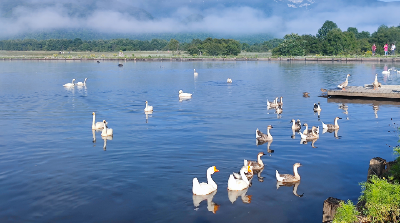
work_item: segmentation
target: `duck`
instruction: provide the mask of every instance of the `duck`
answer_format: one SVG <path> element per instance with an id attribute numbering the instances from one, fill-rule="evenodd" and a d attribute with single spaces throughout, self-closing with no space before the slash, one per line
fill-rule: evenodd
<path id="1" fill-rule="evenodd" d="M 191 98 L 192 96 L 192 94 L 188 93 L 183 93 L 183 91 L 181 90 L 179 90 L 179 98 Z"/>
<path id="2" fill-rule="evenodd" d="M 86 78 L 85 77 L 84 82 L 79 82 L 75 84 L 78 86 L 86 86 L 86 82 L 88 78 Z"/>
<path id="3" fill-rule="evenodd" d="M 247 160 L 243 161 L 246 162 L 249 167 L 250 165 L 253 169 L 251 170 L 262 170 L 260 169 L 264 168 L 264 164 L 261 159 L 262 156 L 266 154 L 263 152 L 259 152 L 257 156 L 257 161 L 253 161 Z"/>
<path id="4" fill-rule="evenodd" d="M 107 123 L 104 119 L 103 121 L 103 126 L 104 126 L 102 131 L 101 136 L 113 136 L 113 129 L 109 128 L 108 129 L 106 123 Z"/>
<path id="5" fill-rule="evenodd" d="M 92 130 L 100 130 L 104 128 L 104 123 L 102 122 L 97 122 L 96 124 L 95 119 L 95 112 L 92 113 L 93 118 L 92 125 Z M 107 126 L 107 123 L 106 124 Z"/>
<path id="6" fill-rule="evenodd" d="M 146 107 L 144 109 L 145 112 L 152 112 L 153 110 L 153 106 L 149 106 L 148 103 L 148 101 L 144 102 L 146 103 Z"/>
<path id="7" fill-rule="evenodd" d="M 382 71 L 382 74 L 390 74 L 390 73 L 392 69 L 391 68 L 386 71 Z"/>
<path id="8" fill-rule="evenodd" d="M 339 117 L 335 117 L 334 122 L 334 124 L 325 124 L 322 122 L 323 129 L 339 129 L 339 126 L 337 121 L 340 119 L 343 119 Z"/>
<path id="9" fill-rule="evenodd" d="M 319 104 L 314 103 L 313 111 L 318 112 L 316 111 L 321 111 L 322 110 L 320 106 L 320 102 L 317 103 Z"/>
<path id="10" fill-rule="evenodd" d="M 274 108 L 278 106 L 278 104 L 277 99 L 279 98 L 274 98 L 276 99 L 272 102 L 269 102 L 267 98 L 267 107 L 270 108 Z"/>
<path id="11" fill-rule="evenodd" d="M 250 168 L 250 166 L 247 166 L 247 168 L 243 168 L 240 170 L 240 174 L 242 177 L 242 179 L 235 179 L 233 175 L 234 174 L 231 174 L 228 180 L 228 190 L 241 190 L 245 189 L 249 187 L 250 183 L 245 174 L 246 171 L 251 173 L 252 171 Z"/>
<path id="12" fill-rule="evenodd" d="M 119 63 L 118 65 L 119 67 L 123 67 L 123 64 Z"/>
<path id="13" fill-rule="evenodd" d="M 375 77 L 375 79 L 372 85 L 373 85 L 375 91 L 379 86 L 380 88 L 382 84 L 379 82 L 378 83 L 378 79 L 377 75 L 379 74 L 376 74 Z"/>
<path id="14" fill-rule="evenodd" d="M 301 128 L 301 124 L 299 119 L 297 122 L 293 119 L 291 120 L 292 126 L 292 130 L 299 131 Z"/>
<path id="15" fill-rule="evenodd" d="M 195 68 L 194 71 L 194 75 L 197 76 L 198 74 L 198 72 L 196 72 Z"/>
<path id="16" fill-rule="evenodd" d="M 271 135 L 269 130 L 273 128 L 272 125 L 268 125 L 267 130 L 267 134 L 262 133 L 257 127 L 256 134 L 256 139 L 260 141 L 272 141 L 273 139 L 272 135 Z"/>
<path id="17" fill-rule="evenodd" d="M 321 90 L 320 88 L 321 92 L 326 93 L 327 91 L 327 89 L 321 88 Z"/>
<path id="18" fill-rule="evenodd" d="M 198 179 L 197 178 L 193 178 L 193 182 L 192 191 L 194 195 L 206 195 L 211 193 L 217 190 L 217 185 L 213 180 L 211 176 L 213 174 L 216 172 L 219 172 L 219 170 L 214 166 L 207 168 L 207 183 L 199 183 Z"/>
<path id="19" fill-rule="evenodd" d="M 303 92 L 303 97 L 307 98 L 310 97 L 308 92 Z"/>
<path id="20" fill-rule="evenodd" d="M 75 79 L 72 79 L 72 83 L 67 83 L 62 86 L 66 87 L 72 87 L 76 84 L 74 84 Z"/>
<path id="21" fill-rule="evenodd" d="M 301 163 L 296 163 L 293 165 L 293 169 L 294 175 L 288 174 L 279 174 L 278 170 L 276 170 L 276 177 L 277 181 L 284 182 L 296 182 L 301 180 L 300 175 L 298 173 L 297 168 L 303 165 L 299 164 Z"/>
<path id="22" fill-rule="evenodd" d="M 316 139 L 320 138 L 319 137 L 319 130 L 317 133 L 317 129 L 314 125 L 311 130 L 311 132 L 309 132 L 306 134 L 304 134 L 300 132 L 298 133 L 301 135 L 301 139 L 311 140 Z"/>
<path id="23" fill-rule="evenodd" d="M 228 78 L 227 81 L 227 83 L 232 83 L 232 79 L 230 78 Z"/>
<path id="24" fill-rule="evenodd" d="M 337 86 L 343 90 L 345 90 L 345 86 L 346 88 L 348 84 L 348 77 L 352 75 L 348 74 L 347 73 L 346 80 L 342 83 Z"/>

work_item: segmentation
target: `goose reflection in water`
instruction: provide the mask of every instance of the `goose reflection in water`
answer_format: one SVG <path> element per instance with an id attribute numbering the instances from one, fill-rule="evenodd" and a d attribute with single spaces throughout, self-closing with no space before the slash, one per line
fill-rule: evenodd
<path id="1" fill-rule="evenodd" d="M 146 118 L 146 123 L 148 123 L 148 118 L 153 116 L 151 116 L 153 112 L 154 111 L 147 111 L 145 112 Z"/>
<path id="2" fill-rule="evenodd" d="M 220 205 L 217 204 L 212 201 L 214 196 L 217 192 L 217 190 L 216 190 L 211 193 L 207 195 L 194 195 L 193 193 L 193 202 L 196 212 L 199 208 L 200 204 L 203 200 L 207 200 L 207 207 L 208 211 L 212 212 L 215 214 L 219 209 Z"/>
<path id="3" fill-rule="evenodd" d="M 373 104 L 372 106 L 374 111 L 375 117 L 376 118 L 378 118 L 378 114 L 377 113 L 379 109 L 379 105 L 375 105 Z"/>
<path id="4" fill-rule="evenodd" d="M 92 130 L 93 141 L 91 142 L 95 143 L 96 141 L 96 135 L 95 134 L 96 130 Z"/>
<path id="5" fill-rule="evenodd" d="M 106 148 L 107 140 L 112 140 L 113 138 L 113 136 L 102 136 L 102 138 L 104 141 L 103 150 L 106 151 Z"/>
<path id="6" fill-rule="evenodd" d="M 312 148 L 319 148 L 315 146 L 315 142 L 319 139 L 316 138 L 314 139 L 301 139 L 300 144 L 308 144 L 308 142 L 312 142 L 311 143 Z"/>
<path id="7" fill-rule="evenodd" d="M 337 139 L 340 139 L 341 137 L 342 136 L 338 136 L 338 133 L 339 129 L 325 129 L 327 128 L 323 129 L 323 134 L 327 133 L 326 132 L 330 133 L 334 133 L 334 137 Z"/>
<path id="8" fill-rule="evenodd" d="M 318 115 L 318 121 L 320 121 L 320 118 L 321 110 L 317 110 L 319 111 L 313 111 L 315 112 L 313 113 Z"/>
<path id="9" fill-rule="evenodd" d="M 257 177 L 259 182 L 263 182 L 264 181 L 264 177 L 261 176 L 262 171 L 263 173 L 264 168 L 263 168 L 259 170 L 254 170 L 254 174 L 257 174 Z"/>
<path id="10" fill-rule="evenodd" d="M 298 197 L 302 197 L 304 194 L 304 193 L 300 195 L 297 192 L 298 187 L 300 183 L 300 181 L 294 182 L 288 182 L 284 183 L 279 181 L 278 180 L 276 184 L 277 190 L 282 186 L 288 187 L 292 187 L 293 185 L 293 194 Z"/>
<path id="11" fill-rule="evenodd" d="M 271 157 L 271 153 L 275 153 L 273 152 L 275 151 L 270 149 L 270 144 L 271 146 L 272 141 L 268 141 L 267 144 L 268 142 L 267 147 L 267 151 Z M 262 145 L 266 143 L 265 141 L 261 141 L 257 139 L 256 140 L 256 144 L 257 146 Z"/>
<path id="12" fill-rule="evenodd" d="M 348 113 L 348 107 L 345 103 L 341 103 L 340 105 L 339 103 L 339 109 L 341 109 L 345 112 L 342 113 L 347 115 L 346 119 L 349 120 Z"/>
<path id="13" fill-rule="evenodd" d="M 232 204 L 236 201 L 239 196 L 241 197 L 243 203 L 247 203 L 247 204 L 251 203 L 252 195 L 246 195 L 248 188 L 247 188 L 243 190 L 237 190 L 239 191 L 233 190 L 228 190 L 228 197 Z"/>

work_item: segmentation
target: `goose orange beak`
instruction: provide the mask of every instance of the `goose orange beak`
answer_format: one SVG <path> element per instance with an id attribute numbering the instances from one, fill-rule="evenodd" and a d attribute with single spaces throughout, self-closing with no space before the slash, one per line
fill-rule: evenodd
<path id="1" fill-rule="evenodd" d="M 250 166 L 248 166 L 248 172 L 251 173 L 252 172 L 250 168 Z"/>
<path id="2" fill-rule="evenodd" d="M 214 166 L 214 172 L 219 172 L 219 170 L 215 168 L 217 167 Z"/>

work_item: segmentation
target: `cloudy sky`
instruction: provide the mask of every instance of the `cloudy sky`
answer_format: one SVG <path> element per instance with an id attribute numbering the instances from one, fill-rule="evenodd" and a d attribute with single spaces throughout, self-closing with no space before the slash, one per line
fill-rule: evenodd
<path id="1" fill-rule="evenodd" d="M 326 19 L 333 21 L 344 31 L 349 27 L 357 27 L 359 31 L 375 32 L 382 23 L 388 26 L 398 26 L 400 22 L 400 2 L 389 0 L 285 0 L 151 0 L 87 0 L 83 1 L 71 0 L 2 0 L 2 5 L 0 9 L 0 35 L 12 35 L 26 32 L 47 31 L 54 29 L 67 29 L 71 28 L 88 29 L 101 32 L 126 33 L 140 34 L 147 33 L 205 32 L 210 33 L 247 34 L 270 33 L 277 37 L 281 37 L 288 33 L 311 34 L 315 35 Z"/>

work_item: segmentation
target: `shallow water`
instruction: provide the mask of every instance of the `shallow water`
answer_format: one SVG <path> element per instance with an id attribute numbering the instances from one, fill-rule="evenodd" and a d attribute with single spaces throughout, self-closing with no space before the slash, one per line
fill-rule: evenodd
<path id="1" fill-rule="evenodd" d="M 399 136 L 396 130 L 400 103 L 319 98 L 320 88 L 331 88 L 344 81 L 346 74 L 350 72 L 349 85 L 361 85 L 373 82 L 376 73 L 381 74 L 385 64 L 356 64 L 252 62 L 128 62 L 119 68 L 116 62 L 76 62 L 0 61 L 0 113 L 2 130 L 0 145 L 0 221 L 5 222 L 172 222 L 231 222 L 250 221 L 277 222 L 321 222 L 323 201 L 330 196 L 356 202 L 361 190 L 358 182 L 365 181 L 370 159 L 377 156 L 390 160 L 394 159 L 392 147 L 397 145 Z M 243 202 L 240 196 L 233 204 L 228 198 L 227 183 L 230 173 L 239 171 L 244 159 L 254 160 L 261 150 L 267 154 L 263 159 L 266 166 L 262 173 L 263 183 L 255 179 L 245 195 L 252 195 L 250 204 Z M 202 201 L 198 208 L 194 207 L 191 188 L 193 176 L 201 182 L 206 181 L 206 169 L 214 164 L 220 171 L 212 176 L 219 189 L 212 200 L 220 206 L 215 215 L 207 209 L 207 201 Z M 333 133 L 322 133 L 312 148 L 311 142 L 300 144 L 300 135 L 292 136 L 290 119 L 299 119 L 310 126 L 331 123 L 336 115 L 344 119 L 339 120 L 340 129 L 336 138 Z M 282 173 L 292 173 L 292 165 L 299 161 L 303 166 L 299 168 L 301 180 L 297 193 L 305 196 L 297 197 L 292 193 L 293 187 L 276 187 L 275 169 Z M 96 112 L 96 121 L 106 120 L 114 132 L 114 137 L 105 144 L 99 132 L 95 132 L 96 142 L 91 131 L 92 112 Z M 268 125 L 274 126 L 271 132 L 275 140 L 269 146 L 275 153 L 267 153 L 268 144 L 256 145 L 255 128 L 265 132 Z M 266 108 L 266 100 L 270 100 L 283 95 L 283 113 L 279 115 Z M 71 82 L 72 78 L 82 81 L 88 78 L 86 87 L 63 88 L 63 84 Z M 379 75 L 379 81 L 385 84 L 400 84 L 397 75 L 385 76 Z M 193 99 L 178 101 L 179 89 L 193 94 Z M 312 111 L 313 103 L 320 101 L 322 110 L 320 117 Z M 147 99 L 155 112 L 146 116 L 143 110 Z M 347 113 L 338 106 L 344 102 L 348 107 Z M 310 98 L 302 98 L 303 91 L 310 91 Z M 196 79 L 193 75 L 193 67 L 199 74 Z M 225 83 L 228 77 L 232 78 L 232 84 Z M 378 105 L 379 110 L 374 113 L 373 105 Z M 390 68 L 400 64 L 386 64 Z"/>

